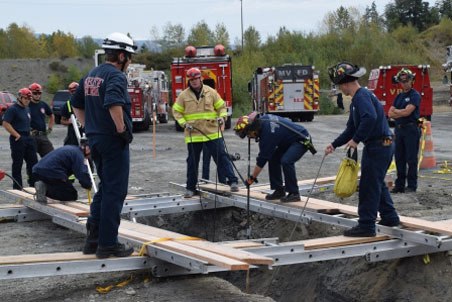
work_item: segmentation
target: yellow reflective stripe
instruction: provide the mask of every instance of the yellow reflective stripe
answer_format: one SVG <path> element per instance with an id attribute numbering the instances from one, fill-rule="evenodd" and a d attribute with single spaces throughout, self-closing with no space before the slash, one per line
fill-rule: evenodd
<path id="1" fill-rule="evenodd" d="M 68 100 L 67 103 L 68 112 L 71 113 L 72 113 L 71 107 L 70 100 Z"/>
<path id="2" fill-rule="evenodd" d="M 185 108 L 179 104 L 178 103 L 174 103 L 176 104 L 173 104 L 173 110 L 175 110 L 181 113 L 183 113 L 185 110 Z"/>
<path id="3" fill-rule="evenodd" d="M 218 115 L 217 114 L 216 112 L 200 112 L 202 113 L 185 114 L 184 116 L 187 121 L 197 120 L 204 119 L 216 119 Z"/>
<path id="4" fill-rule="evenodd" d="M 186 122 L 186 119 L 182 117 L 181 119 L 177 119 L 176 121 L 177 121 L 179 125 L 183 126 Z"/>
<path id="5" fill-rule="evenodd" d="M 222 137 L 221 134 L 217 133 L 212 133 L 214 134 L 207 134 L 206 136 L 201 134 L 189 135 L 185 137 L 185 142 L 187 143 L 191 143 L 191 142 L 195 143 L 202 142 L 206 142 L 210 140 L 218 139 L 218 138 Z"/>
<path id="6" fill-rule="evenodd" d="M 220 98 L 217 102 L 214 103 L 214 108 L 217 109 L 221 107 L 225 104 L 224 100 Z"/>
<path id="7" fill-rule="evenodd" d="M 226 112 L 222 112 L 220 115 L 220 117 L 224 117 L 222 118 L 227 117 L 227 112 L 225 111 Z"/>

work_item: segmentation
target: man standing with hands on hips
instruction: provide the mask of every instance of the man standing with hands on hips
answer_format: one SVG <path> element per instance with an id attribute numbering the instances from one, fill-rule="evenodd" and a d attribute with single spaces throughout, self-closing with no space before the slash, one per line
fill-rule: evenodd
<path id="1" fill-rule="evenodd" d="M 96 258 L 106 258 L 111 256 L 126 257 L 133 253 L 133 249 L 118 242 L 118 232 L 123 204 L 127 194 L 130 163 L 129 145 L 132 141 L 132 122 L 130 113 L 131 103 L 127 88 L 127 79 L 124 73 L 130 63 L 136 48 L 132 39 L 124 34 L 115 32 L 109 35 L 103 42 L 102 47 L 105 51 L 106 62 L 90 71 L 87 76 L 80 81 L 79 86 L 71 100 L 72 106 L 78 119 L 85 128 L 85 132 L 89 140 L 92 158 L 95 164 L 100 181 L 98 191 L 93 198 L 87 223 L 87 238 L 83 250 L 84 254 L 96 254 Z"/>

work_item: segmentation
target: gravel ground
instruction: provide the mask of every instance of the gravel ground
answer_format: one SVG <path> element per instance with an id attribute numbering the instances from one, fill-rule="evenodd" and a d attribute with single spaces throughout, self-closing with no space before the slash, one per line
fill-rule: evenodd
<path id="1" fill-rule="evenodd" d="M 368 265 L 363 259 L 351 259 L 291 266 L 272 271 L 252 271 L 251 290 L 256 296 L 243 293 L 243 273 L 226 273 L 199 276 L 146 280 L 146 274 L 136 272 L 132 282 L 124 288 L 116 289 L 105 295 L 96 294 L 95 285 L 108 285 L 128 278 L 131 273 L 109 273 L 4 281 L 0 282 L 0 298 L 4 301 L 243 301 L 358 301 L 366 300 L 373 301 L 447 301 L 452 294 L 449 284 L 452 280 L 450 260 L 439 254 L 432 257 L 432 264 L 426 267 L 417 257 Z M 176 132 L 172 123 L 157 125 L 154 150 L 152 131 L 136 133 L 131 149 L 132 167 L 130 173 L 129 194 L 138 194 L 164 192 L 178 192 L 168 183 L 173 182 L 183 184 L 185 180 L 186 150 L 182 133 Z M 37 221 L 24 223 L 8 222 L 0 223 L 0 255 L 72 251 L 80 250 L 85 236 L 55 225 L 48 221 Z M 393 195 L 396 207 L 400 214 L 433 220 L 452 219 L 452 175 L 440 175 L 431 170 L 422 170 L 418 193 Z M 311 179 L 315 177 L 322 161 L 324 147 L 345 128 L 346 115 L 331 116 L 317 116 L 312 123 L 304 124 L 313 136 L 314 143 L 319 152 L 314 156 L 306 154 L 297 165 L 298 179 Z M 143 219 L 139 221 L 193 235 L 203 233 L 212 221 L 203 213 L 196 213 Z M 452 141 L 449 136 L 452 113 L 448 107 L 444 112 L 434 114 L 432 125 L 435 156 L 438 162 L 452 161 Z M 275 237 L 286 239 L 293 227 L 293 223 L 254 214 L 251 219 L 254 238 Z M 218 211 L 217 227 L 219 239 L 237 239 L 243 232 L 244 213 L 239 210 Z M 239 172 L 245 177 L 247 169 L 247 140 L 241 140 L 228 130 L 225 137 L 229 153 L 240 153 L 241 159 L 235 162 Z M 299 227 L 293 239 L 337 235 L 341 230 L 317 224 Z M 344 151 L 340 149 L 324 159 L 320 172 L 320 177 L 335 175 Z M 0 127 L 0 167 L 10 173 L 11 165 L 9 146 L 5 130 Z M 56 147 L 61 147 L 66 129 L 61 125 L 57 125 L 50 137 Z M 324 193 L 316 198 L 357 205 L 357 195 L 343 201 L 328 193 Z M 4 179 L 0 184 L 1 191 L 12 188 L 10 179 Z M 252 143 L 251 160 L 252 165 L 257 153 L 257 144 Z M 266 168 L 260 178 L 261 183 L 269 182 Z M 81 198 L 85 193 L 80 189 Z"/>

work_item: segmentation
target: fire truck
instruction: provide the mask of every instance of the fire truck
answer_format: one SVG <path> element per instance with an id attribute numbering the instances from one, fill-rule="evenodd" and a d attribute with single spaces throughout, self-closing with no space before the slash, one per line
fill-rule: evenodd
<path id="1" fill-rule="evenodd" d="M 290 118 L 294 121 L 313 121 L 315 113 L 319 111 L 319 99 L 320 95 L 319 84 L 319 75 L 314 66 L 310 65 L 284 64 L 283 66 L 273 67 L 257 68 L 253 75 L 252 81 L 248 83 L 248 90 L 251 95 L 253 103 L 253 110 L 263 113 L 269 113 Z"/>
<path id="2" fill-rule="evenodd" d="M 428 65 L 398 65 L 394 66 L 381 66 L 378 68 L 371 70 L 368 83 L 368 89 L 373 92 L 383 105 L 386 116 L 396 97 L 402 90 L 402 89 L 395 79 L 398 72 L 403 68 L 408 68 L 415 74 L 415 78 L 413 88 L 419 92 L 421 96 L 420 111 L 420 116 L 430 120 L 433 110 L 433 90 L 430 84 L 429 70 L 430 66 Z"/>
<path id="3" fill-rule="evenodd" d="M 168 112 L 169 86 L 167 77 L 163 71 L 145 70 L 146 65 L 138 64 L 130 64 L 126 72 L 128 83 L 128 90 L 131 102 L 131 114 L 134 131 L 147 131 L 155 118 L 155 122 L 164 123 L 168 123 Z M 104 60 L 105 51 L 102 49 L 97 49 L 94 57 L 96 67 Z"/>
<path id="4" fill-rule="evenodd" d="M 450 80 L 447 79 L 447 75 L 446 73 L 444 77 L 445 81 L 445 84 L 449 84 L 450 86 L 450 94 L 449 103 L 452 107 L 452 45 L 446 47 L 446 63 L 442 65 L 444 70 L 447 74 L 448 71 L 450 74 Z"/>
<path id="5" fill-rule="evenodd" d="M 219 44 L 214 47 L 210 46 L 201 47 L 187 46 L 185 49 L 185 53 L 184 57 L 174 58 L 171 66 L 172 98 L 174 103 L 181 92 L 188 87 L 188 80 L 186 77 L 186 71 L 191 68 L 195 67 L 201 70 L 203 80 L 203 84 L 207 85 L 215 89 L 226 103 L 227 111 L 228 116 L 225 123 L 225 129 L 231 128 L 232 105 L 232 80 L 231 57 L 225 53 L 225 49 L 223 45 Z M 176 121 L 176 130 L 181 131 L 182 129 Z"/>

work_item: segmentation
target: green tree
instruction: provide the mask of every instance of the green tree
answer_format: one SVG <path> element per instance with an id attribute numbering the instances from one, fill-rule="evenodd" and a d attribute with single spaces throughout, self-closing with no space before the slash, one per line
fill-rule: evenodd
<path id="1" fill-rule="evenodd" d="M 367 25 L 373 24 L 377 26 L 382 27 L 384 26 L 384 18 L 378 14 L 377 7 L 375 3 L 375 1 L 373 1 L 370 7 L 366 6 L 365 12 L 363 16 L 363 20 L 365 24 L 369 24 Z"/>
<path id="2" fill-rule="evenodd" d="M 245 30 L 244 35 L 244 44 L 243 46 L 246 51 L 253 51 L 258 50 L 261 44 L 261 38 L 260 34 L 256 29 L 254 26 L 250 26 Z"/>
<path id="3" fill-rule="evenodd" d="M 7 42 L 8 48 L 6 57 L 11 58 L 38 58 L 43 55 L 40 46 L 31 29 L 24 27 L 20 27 L 15 23 L 11 23 L 7 30 Z"/>
<path id="4" fill-rule="evenodd" d="M 449 0 L 440 0 L 436 2 L 436 7 L 438 10 L 440 14 L 441 18 L 447 18 L 452 19 L 452 2 Z"/>
<path id="5" fill-rule="evenodd" d="M 214 38 L 215 44 L 221 44 L 226 47 L 224 48 L 229 48 L 230 44 L 229 39 L 229 34 L 225 25 L 223 24 L 225 23 L 217 23 L 216 26 L 214 34 Z"/>
<path id="6" fill-rule="evenodd" d="M 213 45 L 214 43 L 214 35 L 212 31 L 210 29 L 207 23 L 203 20 L 199 22 L 191 29 L 191 30 L 189 35 L 187 39 L 187 42 L 192 45 L 197 46 Z"/>
<path id="7" fill-rule="evenodd" d="M 356 9 L 348 9 L 342 6 L 340 6 L 336 11 L 328 13 L 325 17 L 323 22 L 326 27 L 326 33 L 338 33 L 342 32 L 346 30 L 355 30 L 357 23 L 353 16 L 356 14 Z"/>
<path id="8" fill-rule="evenodd" d="M 58 31 L 51 34 L 49 38 L 49 43 L 50 53 L 52 57 L 66 58 L 71 57 L 75 57 L 79 55 L 77 44 L 75 38 L 71 33 L 67 34 L 63 32 L 58 30 Z"/>
<path id="9" fill-rule="evenodd" d="M 438 9 L 429 7 L 429 3 L 421 0 L 395 0 L 395 3 L 389 3 L 385 8 L 386 25 L 389 31 L 393 31 L 400 26 L 405 26 L 410 24 L 416 28 L 420 32 L 435 24 L 439 23 Z"/>
<path id="10" fill-rule="evenodd" d="M 85 58 L 92 58 L 94 54 L 95 50 L 100 48 L 100 45 L 94 41 L 94 39 L 90 36 L 84 36 L 84 37 L 77 41 L 77 48 L 80 55 Z"/>
<path id="11" fill-rule="evenodd" d="M 163 49 L 177 48 L 182 47 L 185 43 L 185 30 L 181 24 L 174 24 L 174 25 L 169 22 L 164 26 L 163 31 L 163 37 L 160 43 Z"/>

